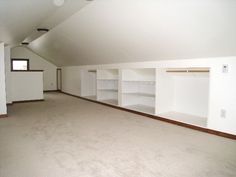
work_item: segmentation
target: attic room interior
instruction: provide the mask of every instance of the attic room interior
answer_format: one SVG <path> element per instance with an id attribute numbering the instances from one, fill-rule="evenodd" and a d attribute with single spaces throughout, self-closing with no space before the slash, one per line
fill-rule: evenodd
<path id="1" fill-rule="evenodd" d="M 0 177 L 165 177 L 236 177 L 236 32 L 236 1 L 231 0 L 36 0 L 0 0 Z"/>

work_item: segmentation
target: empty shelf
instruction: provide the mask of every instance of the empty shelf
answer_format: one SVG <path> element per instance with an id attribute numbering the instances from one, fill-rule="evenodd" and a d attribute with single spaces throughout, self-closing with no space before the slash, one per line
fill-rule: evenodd
<path id="1" fill-rule="evenodd" d="M 155 83 L 155 81 L 151 80 L 123 80 L 123 82 L 143 82 L 146 83 L 144 82 L 149 83 Z"/>
<path id="2" fill-rule="evenodd" d="M 98 89 L 98 91 L 103 91 L 114 92 L 118 92 L 118 90 L 116 89 Z"/>
<path id="3" fill-rule="evenodd" d="M 129 95 L 139 96 L 148 97 L 155 97 L 155 94 L 143 93 L 124 93 L 122 94 Z"/>
<path id="4" fill-rule="evenodd" d="M 118 81 L 118 77 L 117 79 L 114 78 L 113 80 L 112 78 L 110 79 L 108 78 L 107 80 L 106 78 L 102 79 L 101 78 L 96 80 L 105 81 Z"/>
<path id="5" fill-rule="evenodd" d="M 148 106 L 144 105 L 137 104 L 139 105 L 134 105 L 126 106 L 125 108 L 137 111 L 146 113 L 151 114 L 155 114 L 155 108 L 153 107 Z"/>
<path id="6" fill-rule="evenodd" d="M 173 120 L 174 120 L 185 123 L 198 126 L 203 127 L 207 127 L 207 118 L 203 117 L 196 116 L 183 113 L 176 112 L 172 111 L 174 112 L 170 112 L 159 114 L 158 116 L 165 118 L 167 118 Z"/>
<path id="7" fill-rule="evenodd" d="M 113 105 L 118 105 L 118 100 L 116 99 L 109 99 L 105 100 L 98 100 L 104 103 L 110 104 Z"/>

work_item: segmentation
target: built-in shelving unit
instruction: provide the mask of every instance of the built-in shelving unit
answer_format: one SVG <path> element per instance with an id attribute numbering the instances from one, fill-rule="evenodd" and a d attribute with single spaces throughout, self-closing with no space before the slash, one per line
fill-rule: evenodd
<path id="1" fill-rule="evenodd" d="M 155 83 L 156 74 L 155 69 L 151 69 L 147 68 L 149 69 L 126 69 L 122 70 L 122 106 L 128 109 L 130 109 L 142 112 L 153 114 L 155 114 L 155 89 L 156 81 Z"/>
<path id="2" fill-rule="evenodd" d="M 122 69 L 121 70 L 115 69 L 85 70 L 82 73 L 82 96 L 89 99 L 98 101 L 109 104 L 123 107 L 128 109 L 150 114 L 159 116 L 165 118 L 190 124 L 203 127 L 207 127 L 208 107 L 210 68 L 204 67 L 195 67 L 190 68 L 144 68 Z"/>
<path id="3" fill-rule="evenodd" d="M 114 105 L 118 105 L 118 69 L 106 69 L 102 70 L 98 70 L 97 73 L 97 100 L 102 102 Z"/>
<path id="4" fill-rule="evenodd" d="M 208 107 L 209 92 L 209 88 L 210 68 L 167 68 L 165 69 L 158 69 L 157 72 L 157 106 L 157 115 L 166 118 L 186 123 L 203 127 L 207 127 Z"/>
<path id="5" fill-rule="evenodd" d="M 82 70 L 81 73 L 81 96 L 86 98 L 89 99 L 93 100 L 97 100 L 97 71 L 95 70 Z"/>
<path id="6" fill-rule="evenodd" d="M 125 95 L 132 95 L 137 96 L 150 97 L 155 97 L 155 94 L 147 93 L 137 93 L 133 92 L 135 93 L 122 93 Z"/>

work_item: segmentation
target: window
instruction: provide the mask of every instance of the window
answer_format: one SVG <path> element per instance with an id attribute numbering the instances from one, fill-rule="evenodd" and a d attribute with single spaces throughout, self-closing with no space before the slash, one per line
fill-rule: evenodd
<path id="1" fill-rule="evenodd" d="M 11 70 L 14 71 L 28 71 L 29 69 L 29 59 L 12 59 L 11 62 Z"/>

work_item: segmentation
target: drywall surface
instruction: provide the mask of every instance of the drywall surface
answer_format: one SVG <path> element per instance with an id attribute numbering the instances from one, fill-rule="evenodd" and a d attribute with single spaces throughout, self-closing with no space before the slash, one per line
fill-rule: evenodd
<path id="1" fill-rule="evenodd" d="M 4 49 L 4 43 L 0 43 L 0 115 L 2 115 L 7 114 L 6 101 L 6 96 L 5 79 L 5 66 Z"/>
<path id="2" fill-rule="evenodd" d="M 79 96 L 81 95 L 81 70 L 77 67 L 63 67 L 62 70 L 62 91 L 68 93 Z"/>
<path id="3" fill-rule="evenodd" d="M 95 72 L 90 72 L 86 70 L 82 70 L 81 73 L 81 96 L 95 96 L 97 91 L 97 73 Z"/>
<path id="4" fill-rule="evenodd" d="M 169 112 L 170 110 L 174 110 L 174 102 L 175 92 L 173 91 L 174 87 L 174 81 L 172 76 L 166 72 L 166 69 L 156 69 L 157 74 L 156 81 L 156 113 L 157 115 L 163 113 Z"/>
<path id="5" fill-rule="evenodd" d="M 39 100 L 43 99 L 43 72 L 12 72 L 11 86 L 12 88 L 12 100 L 15 101 L 37 100 Z"/>
<path id="6" fill-rule="evenodd" d="M 209 128 L 216 129 L 221 131 L 225 131 L 234 134 L 236 134 L 236 83 L 236 58 L 233 59 L 228 61 L 224 61 L 220 62 L 213 67 L 212 68 L 211 72 L 210 89 L 210 101 L 209 107 L 210 107 L 209 111 L 210 111 L 208 124 Z M 222 73 L 222 65 L 224 64 L 228 65 L 228 73 Z M 221 116 L 222 112 L 221 111 L 225 112 L 225 116 Z"/>
<path id="7" fill-rule="evenodd" d="M 98 0 L 93 2 L 38 39 L 32 42 L 29 47 L 36 52 L 45 58 L 60 66 L 66 66 L 113 63 L 145 61 L 173 59 L 228 56 L 236 55 L 236 25 L 235 21 L 236 17 L 236 0 L 134 0 Z"/>
<path id="8" fill-rule="evenodd" d="M 12 103 L 11 90 L 12 89 L 11 84 L 11 66 L 10 51 L 10 47 L 8 46 L 6 47 L 5 48 L 5 70 L 6 80 L 5 78 L 6 82 L 6 99 L 8 104 L 11 104 Z"/>
<path id="9" fill-rule="evenodd" d="M 63 67 L 63 91 L 73 94 L 80 95 L 80 71 L 86 69 L 111 69 L 118 68 L 116 69 L 139 68 L 157 68 L 158 70 L 166 68 L 197 67 L 210 67 L 209 89 L 209 93 L 203 92 L 205 93 L 199 96 L 204 97 L 210 96 L 207 98 L 201 98 L 203 99 L 208 100 L 208 111 L 206 111 L 205 107 L 207 103 L 205 101 L 204 108 L 196 108 L 197 112 L 204 116 L 208 113 L 208 128 L 225 132 L 233 134 L 236 134 L 236 92 L 235 94 L 236 86 L 236 57 L 222 57 L 218 58 L 203 58 L 199 59 L 177 60 L 145 62 L 127 63 L 112 64 L 102 65 L 92 65 L 72 67 Z M 168 100 L 168 95 L 166 95 L 166 99 L 163 94 L 161 97 L 158 94 L 158 86 L 156 92 L 157 96 L 156 107 L 156 111 L 158 114 L 159 106 L 159 101 L 164 100 Z M 160 108 L 164 111 L 174 107 L 174 103 L 171 105 L 169 101 L 166 101 L 164 105 Z M 223 65 L 227 65 L 229 68 L 228 73 L 223 73 L 222 70 Z M 221 114 L 222 108 L 226 114 L 224 119 Z M 208 82 L 208 79 L 202 79 L 198 82 Z M 156 72 L 162 75 L 165 73 Z M 174 94 L 169 96 L 174 97 Z M 164 107 L 169 106 L 167 109 Z M 178 89 L 182 89 L 179 86 Z M 182 106 L 181 109 L 185 109 Z M 159 80 L 157 78 L 157 83 Z M 171 87 L 171 84 L 168 85 Z M 202 88 L 205 90 L 206 88 Z"/>
<path id="10" fill-rule="evenodd" d="M 207 117 L 208 115 L 208 109 L 209 89 L 209 77 L 206 75 L 199 73 L 201 74 L 189 74 L 185 74 L 181 76 L 174 76 L 174 96 L 175 94 L 174 103 L 174 111 L 184 113 L 201 117 Z"/>
<path id="11" fill-rule="evenodd" d="M 43 76 L 44 90 L 57 90 L 56 75 L 57 66 L 49 62 L 43 58 L 37 55 L 28 49 L 24 47 L 16 47 L 11 50 L 11 58 L 22 58 L 29 59 L 30 61 L 30 70 L 44 70 Z"/>

